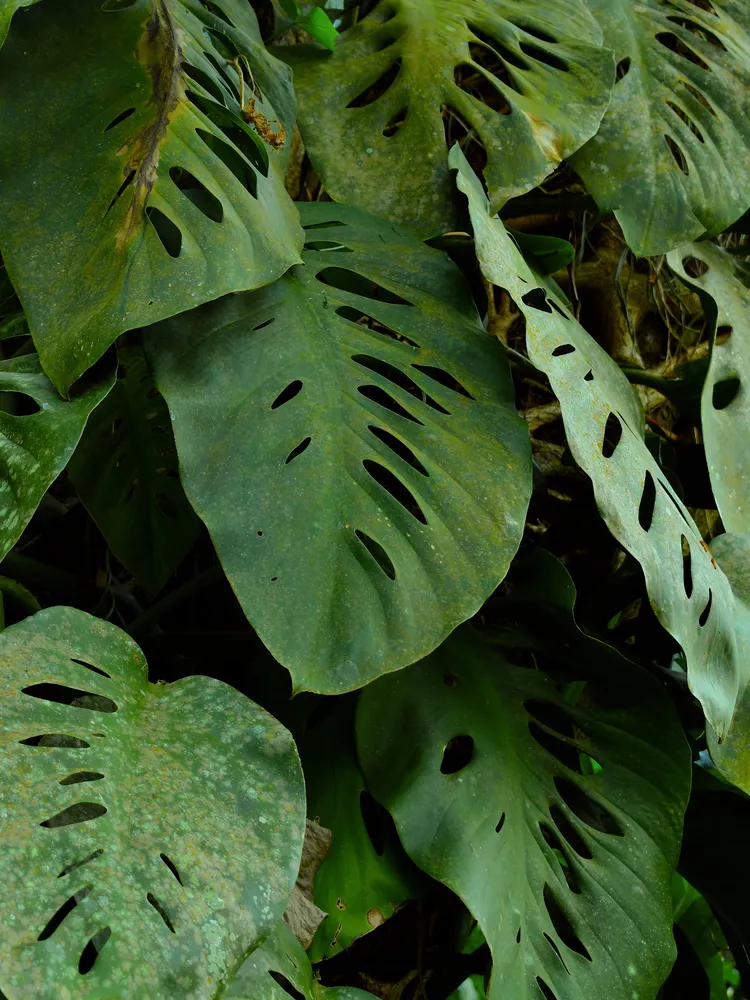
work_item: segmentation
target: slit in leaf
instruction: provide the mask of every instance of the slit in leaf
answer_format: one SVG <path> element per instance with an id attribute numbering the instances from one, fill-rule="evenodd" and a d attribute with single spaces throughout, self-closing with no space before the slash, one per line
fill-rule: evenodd
<path id="1" fill-rule="evenodd" d="M 556 788 L 561 797 L 570 810 L 583 822 L 593 829 L 609 835 L 621 837 L 625 834 L 620 825 L 613 815 L 604 807 L 597 802 L 575 783 L 559 776 L 555 776 L 553 780 Z"/>
<path id="2" fill-rule="evenodd" d="M 415 417 L 403 407 L 389 394 L 379 386 L 369 385 L 359 386 L 357 391 L 366 398 L 387 409 L 391 412 L 421 426 L 424 426 L 422 422 Z"/>
<path id="3" fill-rule="evenodd" d="M 601 451 L 604 458 L 608 459 L 612 457 L 621 440 L 622 434 L 622 423 L 615 413 L 610 412 L 606 422 L 603 440 L 602 439 Z"/>
<path id="4" fill-rule="evenodd" d="M 716 111 L 709 101 L 701 91 L 686 81 L 681 81 L 681 86 L 703 107 L 714 117 L 717 117 Z"/>
<path id="5" fill-rule="evenodd" d="M 470 392 L 452 375 L 443 369 L 432 366 L 416 364 L 412 364 L 412 367 L 426 375 L 433 380 L 454 392 L 470 399 L 474 399 Z"/>
<path id="6" fill-rule="evenodd" d="M 175 934 L 175 929 L 168 915 L 160 903 L 152 893 L 148 892 L 146 896 L 147 900 L 156 911 L 162 919 L 164 923 L 171 933 Z"/>
<path id="7" fill-rule="evenodd" d="M 372 479 L 391 495 L 406 511 L 423 524 L 427 525 L 427 520 L 416 500 L 408 489 L 389 469 L 377 462 L 365 458 L 362 464 Z"/>
<path id="8" fill-rule="evenodd" d="M 712 603 L 712 591 L 709 587 L 709 593 L 707 602 L 699 618 L 699 625 L 702 629 L 706 625 L 711 611 Z"/>
<path id="9" fill-rule="evenodd" d="M 556 933 L 560 939 L 568 948 L 577 953 L 591 962 L 591 956 L 575 930 L 569 918 L 557 900 L 550 886 L 545 884 L 543 895 L 544 903 Z"/>
<path id="10" fill-rule="evenodd" d="M 655 36 L 657 41 L 669 50 L 697 66 L 706 72 L 710 72 L 710 67 L 687 45 L 672 32 L 660 32 Z"/>
<path id="11" fill-rule="evenodd" d="M 424 402 L 432 408 L 448 416 L 450 412 L 425 393 L 414 380 L 398 368 L 379 358 L 368 355 L 358 354 L 351 357 L 353 361 L 365 368 L 380 375 L 407 392 Z"/>
<path id="12" fill-rule="evenodd" d="M 386 124 L 382 131 L 382 135 L 387 138 L 395 136 L 405 123 L 408 114 L 408 110 L 405 106 L 395 113 Z"/>
<path id="13" fill-rule="evenodd" d="M 564 968 L 567 973 L 569 973 L 567 966 L 557 945 L 550 935 L 545 932 L 544 937 L 550 945 L 553 950 L 559 959 Z"/>
<path id="14" fill-rule="evenodd" d="M 311 442 L 311 437 L 308 436 L 295 447 L 289 454 L 285 460 L 285 464 L 288 464 L 300 455 L 307 449 Z"/>
<path id="15" fill-rule="evenodd" d="M 539 823 L 540 831 L 546 843 L 552 850 L 555 857 L 558 862 L 569 889 L 575 894 L 580 894 L 581 890 L 576 875 L 571 866 L 567 855 L 564 849 L 561 841 L 548 825 L 544 823 Z"/>
<path id="16" fill-rule="evenodd" d="M 530 721 L 528 726 L 531 735 L 535 742 L 561 764 L 576 773 L 582 774 L 579 752 L 577 748 L 558 738 L 539 726 L 534 721 Z"/>
<path id="17" fill-rule="evenodd" d="M 257 178 L 253 166 L 228 143 L 214 135 L 201 129 L 196 129 L 196 133 L 203 142 L 230 171 L 253 198 L 257 198 Z"/>
<path id="18" fill-rule="evenodd" d="M 368 425 L 368 430 L 376 437 L 380 440 L 393 452 L 402 459 L 423 476 L 429 477 L 429 473 L 422 464 L 410 448 L 403 442 L 388 431 L 376 426 Z"/>
<path id="19" fill-rule="evenodd" d="M 377 283 L 348 268 L 331 266 L 324 268 L 316 274 L 317 280 L 329 286 L 378 301 L 395 305 L 414 306 L 411 303 Z"/>
<path id="20" fill-rule="evenodd" d="M 81 659 L 71 658 L 72 662 L 82 666 L 106 678 L 111 679 L 111 675 L 102 669 L 93 665 L 90 663 Z"/>
<path id="21" fill-rule="evenodd" d="M 42 827 L 52 829 L 87 822 L 106 814 L 107 809 L 99 803 L 92 803 L 82 802 L 71 805 L 38 825 Z"/>
<path id="22" fill-rule="evenodd" d="M 537 985 L 544 1000 L 558 1000 L 557 996 L 541 977 L 536 978 Z"/>
<path id="23" fill-rule="evenodd" d="M 507 813 L 503 812 L 495 828 L 495 832 L 499 834 L 502 830 L 506 820 L 506 814 Z"/>
<path id="24" fill-rule="evenodd" d="M 288 978 L 281 973 L 273 970 L 269 970 L 269 975 L 292 1000 L 305 1000 L 304 996 L 300 991 L 295 988 Z"/>
<path id="25" fill-rule="evenodd" d="M 106 215 L 110 211 L 134 180 L 136 172 L 135 170 L 131 170 L 126 176 L 109 204 Z"/>
<path id="26" fill-rule="evenodd" d="M 111 130 L 134 114 L 136 109 L 133 107 L 127 109 L 119 114 L 105 127 L 104 132 L 107 132 Z"/>
<path id="27" fill-rule="evenodd" d="M 384 548 L 374 539 L 357 529 L 355 533 L 357 537 L 373 558 L 386 576 L 391 580 L 395 580 L 396 576 L 395 568 L 390 558 Z"/>
<path id="28" fill-rule="evenodd" d="M 176 259 L 180 256 L 182 245 L 182 233 L 177 225 L 156 207 L 150 206 L 146 209 L 147 216 L 162 246 L 169 256 Z"/>
<path id="29" fill-rule="evenodd" d="M 61 878 L 69 874 L 69 873 L 94 860 L 103 854 L 103 849 L 98 849 L 93 852 L 81 860 L 73 863 L 67 866 L 61 871 L 57 877 Z"/>
<path id="30" fill-rule="evenodd" d="M 575 853 L 584 860 L 590 860 L 593 856 L 586 843 L 578 832 L 572 825 L 558 805 L 552 805 L 549 810 L 551 819 L 559 833 Z"/>
<path id="31" fill-rule="evenodd" d="M 340 306 L 335 311 L 337 315 L 356 324 L 372 333 L 379 334 L 418 350 L 421 346 L 405 335 L 386 326 L 380 321 L 358 309 L 348 306 Z"/>
<path id="32" fill-rule="evenodd" d="M 93 968 L 98 957 L 111 935 L 111 927 L 105 927 L 100 930 L 91 938 L 82 951 L 79 961 L 78 970 L 81 975 L 87 975 Z"/>
<path id="33" fill-rule="evenodd" d="M 656 497 L 656 489 L 653 477 L 649 471 L 646 471 L 645 478 L 639 508 L 638 517 L 641 528 L 645 531 L 649 530 L 652 523 Z"/>
<path id="34" fill-rule="evenodd" d="M 533 59 L 561 72 L 569 72 L 569 64 L 564 60 L 543 48 L 534 44 L 521 41 L 519 47 L 523 53 Z"/>
<path id="35" fill-rule="evenodd" d="M 303 387 L 302 381 L 298 379 L 288 384 L 277 396 L 271 404 L 271 409 L 276 409 L 287 403 L 297 396 Z"/>
<path id="36" fill-rule="evenodd" d="M 631 65 L 631 57 L 624 57 L 617 62 L 616 67 L 616 82 L 621 81 L 629 72 Z"/>
<path id="37" fill-rule="evenodd" d="M 180 885 L 183 885 L 182 879 L 176 866 L 172 860 L 165 854 L 161 852 L 160 856 L 161 860 L 173 875 Z"/>
<path id="38" fill-rule="evenodd" d="M 178 189 L 185 195 L 206 218 L 216 223 L 222 223 L 224 212 L 221 201 L 201 182 L 185 169 L 178 167 L 172 167 L 169 172 L 169 176 Z"/>
<path id="39" fill-rule="evenodd" d="M 85 782 L 100 780 L 104 778 L 104 775 L 98 772 L 88 771 L 77 771 L 79 772 L 74 772 L 59 781 L 59 784 L 65 786 Z"/>
<path id="40" fill-rule="evenodd" d="M 666 100 L 666 104 L 673 112 L 688 128 L 691 132 L 701 143 L 706 143 L 703 135 L 695 122 L 690 118 L 686 112 L 672 101 Z"/>
<path id="41" fill-rule="evenodd" d="M 681 537 L 681 547 L 683 571 L 683 583 L 685 594 L 688 599 L 691 597 L 693 590 L 693 583 L 691 561 L 692 561 L 690 544 L 684 533 Z"/>
<path id="42" fill-rule="evenodd" d="M 360 108 L 368 106 L 376 101 L 385 94 L 395 81 L 401 66 L 401 58 L 394 61 L 382 74 L 355 97 L 346 105 L 346 109 Z"/>
<path id="43" fill-rule="evenodd" d="M 110 698 L 62 685 L 50 683 L 41 683 L 22 689 L 22 693 L 34 698 L 105 713 L 115 713 L 118 709 L 116 703 Z"/>
<path id="44" fill-rule="evenodd" d="M 689 176 L 689 169 L 686 158 L 681 148 L 670 135 L 665 134 L 664 138 L 668 148 L 676 165 L 685 176 Z"/>
<path id="45" fill-rule="evenodd" d="M 703 25 L 692 19 L 680 16 L 670 15 L 666 18 L 670 22 L 676 24 L 695 35 L 704 41 L 725 52 L 728 50 L 720 39 Z"/>
<path id="46" fill-rule="evenodd" d="M 64 902 L 49 920 L 36 939 L 41 942 L 52 936 L 57 929 L 78 904 L 80 902 L 88 896 L 94 886 L 89 884 L 78 891 Z"/>
<path id="47" fill-rule="evenodd" d="M 554 702 L 534 699 L 524 702 L 524 708 L 533 719 L 564 737 L 575 738 L 575 726 L 570 715 Z"/>

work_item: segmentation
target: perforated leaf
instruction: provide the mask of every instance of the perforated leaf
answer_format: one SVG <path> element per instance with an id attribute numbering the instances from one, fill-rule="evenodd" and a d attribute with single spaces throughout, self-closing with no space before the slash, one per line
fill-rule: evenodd
<path id="1" fill-rule="evenodd" d="M 301 206 L 309 243 L 304 263 L 264 291 L 225 299 L 154 328 L 146 341 L 158 385 L 169 404 L 186 492 L 211 533 L 221 562 L 251 623 L 276 658 L 291 670 L 296 688 L 326 692 L 350 691 L 386 671 L 398 669 L 434 648 L 459 623 L 474 613 L 503 577 L 520 540 L 530 488 L 529 435 L 515 411 L 507 363 L 497 343 L 485 333 L 461 274 L 448 258 L 390 224 L 350 208 L 320 203 Z"/>
<path id="2" fill-rule="evenodd" d="M 747 485 L 750 480 L 750 455 L 747 448 L 738 447 L 738 440 L 746 438 L 750 430 L 750 294 L 748 266 L 719 248 L 706 242 L 682 247 L 669 255 L 668 262 L 673 271 L 709 301 L 708 310 L 715 328 L 709 367 L 703 387 L 701 403 L 701 427 L 713 493 L 726 531 L 736 533 L 750 533 L 750 496 Z"/>
<path id="3" fill-rule="evenodd" d="M 570 160 L 601 208 L 614 211 L 630 247 L 640 255 L 663 253 L 706 232 L 718 233 L 750 207 L 750 176 L 746 168 L 750 152 L 750 121 L 747 96 L 750 85 L 750 8 L 745 0 L 587 0 L 607 40 L 615 48 L 619 77 L 598 133 Z"/>
<path id="4" fill-rule="evenodd" d="M 65 467 L 81 436 L 90 413 L 112 388 L 114 372 L 100 376 L 69 401 L 61 398 L 47 376 L 41 370 L 38 357 L 33 353 L 0 362 L 0 560 L 8 553 L 20 536 L 47 490 Z"/>
<path id="5" fill-rule="evenodd" d="M 533 597 L 530 607 L 532 628 L 495 642 L 464 626 L 426 660 L 367 687 L 360 696 L 357 725 L 359 755 L 372 793 L 392 812 L 406 851 L 422 868 L 458 893 L 479 922 L 494 956 L 488 998 L 583 1000 L 603 995 L 618 1000 L 654 996 L 674 960 L 670 882 L 689 790 L 690 756 L 677 716 L 657 682 L 602 643 L 581 635 L 563 609 L 551 613 Z M 549 586 L 548 575 L 560 571 L 549 556 L 539 565 L 540 589 Z M 516 627 L 518 606 L 511 605 L 499 620 Z M 586 683 L 579 697 L 570 695 L 578 681 Z"/>
<path id="6" fill-rule="evenodd" d="M 293 65 L 300 108 L 300 126 L 308 153 L 330 195 L 431 233 L 451 227 L 457 219 L 447 161 L 446 133 L 459 138 L 465 126 L 486 149 L 485 179 L 495 206 L 539 183 L 553 167 L 595 133 L 607 105 L 614 76 L 612 51 L 601 47 L 601 31 L 581 0 L 529 0 L 521 5 L 513 0 L 381 0 L 371 13 L 338 38 L 333 56 L 313 47 L 293 46 L 276 50 Z"/>
<path id="7" fill-rule="evenodd" d="M 304 828 L 304 787 L 292 736 L 269 715 L 229 686 L 205 677 L 190 677 L 169 685 L 148 683 L 145 660 L 137 646 L 115 627 L 71 608 L 53 608 L 8 629 L 0 637 L 0 837 L 3 847 L 0 863 L 5 902 L 0 912 L 0 981 L 7 1000 L 134 1000 L 205 1000 L 218 996 L 249 949 L 263 939 L 279 919 L 297 874 Z"/>
<path id="8" fill-rule="evenodd" d="M 93 413 L 83 437 L 70 462 L 69 473 L 79 496 L 98 525 L 114 554 L 134 575 L 140 584 L 153 594 L 160 589 L 187 553 L 198 535 L 200 522 L 187 501 L 179 479 L 178 463 L 169 414 L 164 401 L 156 389 L 141 348 L 122 348 L 119 352 L 118 378 L 112 391 Z"/>
<path id="9" fill-rule="evenodd" d="M 316 981 L 307 955 L 287 925 L 282 922 L 264 944 L 250 955 L 242 965 L 235 980 L 225 995 L 227 1000 L 287 1000 L 290 995 L 299 1000 L 372 1000 L 371 994 L 355 988 L 343 987 L 326 989 Z"/>
<path id="10" fill-rule="evenodd" d="M 258 287 L 276 278 L 298 259 L 301 236 L 296 212 L 273 165 L 280 128 L 265 121 L 281 117 L 290 126 L 294 107 L 288 68 L 265 52 L 251 6 L 243 0 L 216 0 L 204 6 L 199 0 L 57 0 L 36 5 L 14 20 L 0 62 L 0 103 L 3 109 L 0 150 L 0 248 L 23 305 L 44 368 L 63 392 L 124 331 L 151 323 L 231 291 Z M 241 117 L 238 66 L 244 67 L 245 119 Z M 54 150 L 54 156 L 39 156 L 39 149 Z M 251 90 L 248 64 L 257 88 Z"/>
<path id="11" fill-rule="evenodd" d="M 707 549 L 700 532 L 644 443 L 643 417 L 637 395 L 613 360 L 576 321 L 551 282 L 532 272 L 509 237 L 500 220 L 491 218 L 482 188 L 458 149 L 454 149 L 451 160 L 458 170 L 458 185 L 468 198 L 479 261 L 487 279 L 508 291 L 526 318 L 526 343 L 533 364 L 548 375 L 553 390 L 560 402 L 569 446 L 578 465 L 591 477 L 599 509 L 613 535 L 642 565 L 651 602 L 660 621 L 684 648 L 691 689 L 701 703 L 709 721 L 720 736 L 726 735 L 741 688 L 742 668 L 738 661 L 733 622 L 734 602 L 728 582 Z"/>

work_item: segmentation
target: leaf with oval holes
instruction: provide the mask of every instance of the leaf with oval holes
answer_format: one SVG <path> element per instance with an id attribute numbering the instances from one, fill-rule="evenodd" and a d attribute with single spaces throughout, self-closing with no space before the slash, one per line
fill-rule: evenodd
<path id="1" fill-rule="evenodd" d="M 423 894 L 429 882 L 404 852 L 390 817 L 368 792 L 355 752 L 352 703 L 347 702 L 335 708 L 317 724 L 307 729 L 301 751 L 308 798 L 308 815 L 332 832 L 331 844 L 315 875 L 314 902 L 327 914 L 309 950 L 311 961 L 315 962 L 341 953 L 356 939 L 388 919 L 400 904 Z"/>
<path id="2" fill-rule="evenodd" d="M 69 465 L 69 473 L 78 494 L 99 527 L 114 555 L 131 571 L 142 586 L 152 595 L 161 588 L 192 546 L 200 530 L 200 522 L 187 501 L 179 477 L 178 464 L 169 414 L 165 402 L 156 389 L 142 349 L 125 347 L 119 351 L 120 371 L 114 389 L 95 410 Z"/>
<path id="3" fill-rule="evenodd" d="M 208 1000 L 219 995 L 243 957 L 269 933 L 282 914 L 297 874 L 304 831 L 304 786 L 291 734 L 264 711 L 228 685 L 207 677 L 189 677 L 172 684 L 150 684 L 141 650 L 118 628 L 71 608 L 44 610 L 0 634 L 0 839 L 4 847 L 0 858 L 5 904 L 0 912 L 0 982 L 9 1000 L 73 1000 L 147 997 L 151 1000 Z"/>
<path id="4" fill-rule="evenodd" d="M 737 446 L 738 437 L 746 437 L 750 430 L 750 294 L 747 266 L 720 248 L 704 242 L 683 247 L 669 255 L 668 262 L 674 272 L 701 295 L 714 328 L 710 363 L 701 398 L 701 425 L 706 456 L 714 497 L 726 531 L 739 534 L 750 533 L 750 498 L 747 487 L 750 477 L 750 456 L 745 448 Z"/>
<path id="5" fill-rule="evenodd" d="M 460 189 L 467 195 L 479 261 L 486 280 L 506 289 L 525 317 L 528 357 L 537 368 L 546 373 L 561 406 L 567 439 L 576 462 L 591 478 L 599 509 L 613 535 L 642 565 L 652 606 L 663 625 L 684 648 L 691 690 L 700 701 L 711 725 L 722 737 L 727 731 L 741 691 L 743 665 L 739 662 L 733 630 L 734 603 L 729 582 L 713 560 L 698 529 L 644 442 L 644 421 L 638 398 L 617 364 L 575 320 L 555 283 L 532 272 L 498 219 L 490 217 L 485 194 L 458 147 L 450 153 Z"/>
<path id="6" fill-rule="evenodd" d="M 280 117 L 289 128 L 295 111 L 289 68 L 265 52 L 251 6 L 242 0 L 121 0 L 57 0 L 36 6 L 14 20 L 0 62 L 0 101 L 3 107 L 3 133 L 0 148 L 0 248 L 23 305 L 44 368 L 62 392 L 100 356 L 119 334 L 181 312 L 229 292 L 259 287 L 275 279 L 298 260 L 302 237 L 297 214 L 273 160 L 283 155 L 261 138 L 282 128 L 269 122 Z M 243 120 L 237 66 L 253 70 L 243 86 L 245 105 Z M 39 146 L 55 150 L 55 157 L 39 157 Z"/>
<path id="7" fill-rule="evenodd" d="M 601 47 L 601 31 L 582 0 L 528 0 L 522 6 L 510 0 L 381 0 L 372 11 L 339 37 L 333 56 L 310 46 L 285 46 L 274 50 L 293 66 L 300 108 L 300 128 L 313 165 L 333 199 L 348 201 L 430 234 L 454 227 L 458 219 L 447 161 L 447 144 L 467 133 L 486 150 L 485 179 L 495 206 L 534 187 L 565 157 L 594 135 L 607 105 L 614 74 L 612 51 Z"/>
<path id="8" fill-rule="evenodd" d="M 639 255 L 660 254 L 705 233 L 718 233 L 744 213 L 750 203 L 750 174 L 745 167 L 750 155 L 750 125 L 746 97 L 750 81 L 750 8 L 745 0 L 672 0 L 668 5 L 660 0 L 588 0 L 589 6 L 615 50 L 619 68 L 610 106 L 596 135 L 570 160 L 602 210 L 614 210 L 629 246 Z"/>
<path id="9" fill-rule="evenodd" d="M 494 958 L 488 998 L 578 1000 L 605 995 L 615 1000 L 654 996 L 674 960 L 669 882 L 676 859 L 690 783 L 690 755 L 677 715 L 657 682 L 606 645 L 577 632 L 567 611 L 568 630 L 548 631 L 549 622 L 532 599 L 538 615 L 518 642 L 525 655 L 538 650 L 571 673 L 571 641 L 579 651 L 578 670 L 570 679 L 587 683 L 575 706 L 567 703 L 565 686 L 544 670 L 514 666 L 515 652 L 463 625 L 429 658 L 394 676 L 380 679 L 361 692 L 357 716 L 357 747 L 369 788 L 393 816 L 406 852 L 429 874 L 445 883 L 464 900 L 485 934 Z"/>
<path id="10" fill-rule="evenodd" d="M 110 391 L 114 381 L 113 370 L 101 373 L 69 401 L 63 400 L 42 370 L 35 353 L 0 361 L 0 559 L 4 558 L 19 538 L 47 490 L 65 467 L 83 432 L 89 415 Z"/>
<path id="11" fill-rule="evenodd" d="M 372 995 L 359 989 L 351 987 L 326 988 L 320 985 L 315 978 L 308 956 L 287 925 L 282 921 L 267 940 L 246 959 L 226 994 L 224 1000 L 287 1000 L 291 997 L 295 1000 L 373 1000 Z"/>
<path id="12" fill-rule="evenodd" d="M 207 524 L 223 566 L 251 623 L 274 656 L 291 671 L 296 689 L 332 693 L 354 689 L 429 652 L 459 623 L 474 614 L 504 576 L 521 537 L 530 488 L 529 432 L 514 410 L 512 385 L 503 351 L 483 328 L 460 272 L 449 259 L 393 225 L 349 207 L 321 203 L 300 205 L 309 243 L 304 263 L 264 290 L 224 299 L 158 326 L 147 337 L 147 350 L 171 413 L 185 488 L 194 508 Z"/>

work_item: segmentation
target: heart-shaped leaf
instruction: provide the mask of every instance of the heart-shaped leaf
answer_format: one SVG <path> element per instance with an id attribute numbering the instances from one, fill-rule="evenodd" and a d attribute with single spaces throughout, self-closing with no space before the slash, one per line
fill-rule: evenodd
<path id="1" fill-rule="evenodd" d="M 68 401 L 62 399 L 48 378 L 42 371 L 36 353 L 0 361 L 0 558 L 4 557 L 17 541 L 47 490 L 65 467 L 81 436 L 90 413 L 104 398 L 112 387 L 114 372 L 99 377 Z"/>
<path id="2" fill-rule="evenodd" d="M 606 645 L 579 633 L 564 606 L 552 618 L 534 595 L 529 609 L 535 620 L 516 647 L 507 633 L 500 644 L 464 626 L 426 660 L 369 686 L 360 695 L 357 724 L 359 756 L 370 788 L 393 815 L 405 849 L 422 868 L 458 893 L 478 920 L 493 953 L 493 971 L 488 998 L 582 1000 L 605 995 L 615 1000 L 655 996 L 674 959 L 670 884 L 690 782 L 690 756 L 677 715 L 658 683 Z M 542 590 L 560 569 L 548 555 L 536 569 Z M 500 621 L 515 627 L 517 605 L 514 601 Z M 534 653 L 563 677 L 541 671 Z"/>
<path id="3" fill-rule="evenodd" d="M 200 522 L 187 501 L 179 479 L 177 457 L 169 415 L 165 402 L 156 389 L 142 349 L 125 347 L 120 350 L 118 378 L 112 391 L 94 412 L 70 463 L 69 474 L 83 503 L 98 525 L 115 556 L 133 573 L 140 584 L 152 594 L 159 590 L 189 550 L 198 535 Z"/>
<path id="4" fill-rule="evenodd" d="M 351 690 L 430 651 L 459 623 L 473 614 L 502 579 L 519 543 L 530 489 L 529 434 L 514 409 L 512 385 L 501 347 L 484 331 L 460 272 L 449 259 L 391 224 L 346 207 L 319 203 L 301 206 L 308 239 L 305 261 L 267 289 L 217 302 L 156 327 L 146 340 L 157 382 L 168 403 L 187 495 L 210 531 L 223 566 L 248 617 L 274 656 L 292 672 L 296 688 L 327 693 Z"/>
<path id="5" fill-rule="evenodd" d="M 0 983 L 9 1000 L 107 999 L 204 1000 L 218 996 L 247 952 L 267 935 L 281 915 L 297 874 L 304 829 L 304 786 L 292 737 L 271 716 L 229 686 L 205 677 L 190 677 L 169 685 L 148 683 L 145 660 L 137 646 L 114 626 L 67 607 L 43 611 L 0 634 L 0 836 L 3 846 L 0 862 L 5 902 L 0 912 Z"/>
<path id="6" fill-rule="evenodd" d="M 643 416 L 637 396 L 620 369 L 598 343 L 576 322 L 555 285 L 531 271 L 499 220 L 490 217 L 484 191 L 458 148 L 451 151 L 460 189 L 467 195 L 479 261 L 486 279 L 507 290 L 525 317 L 527 349 L 532 363 L 547 375 L 561 406 L 569 446 L 578 465 L 590 476 L 600 511 L 613 535 L 642 565 L 651 602 L 661 622 L 682 646 L 687 659 L 690 688 L 703 705 L 707 718 L 720 737 L 726 735 L 743 683 L 734 634 L 734 601 L 728 581 L 712 557 L 698 529 L 645 444 Z"/>
<path id="7" fill-rule="evenodd" d="M 300 106 L 300 126 L 308 154 L 330 195 L 430 233 L 451 228 L 457 220 L 445 144 L 470 133 L 486 152 L 485 180 L 494 206 L 535 186 L 565 157 L 594 135 L 607 105 L 614 74 L 612 51 L 601 47 L 601 31 L 582 0 L 529 0 L 521 5 L 511 0 L 383 0 L 338 39 L 333 56 L 311 46 L 278 47 L 278 55 L 292 63 Z"/>
<path id="8" fill-rule="evenodd" d="M 251 6 L 243 0 L 86 0 L 57 0 L 37 5 L 14 20 L 0 63 L 0 101 L 3 111 L 0 151 L 0 247 L 23 305 L 43 366 L 63 393 L 121 332 L 148 324 L 232 291 L 258 287 L 272 281 L 298 260 L 301 235 L 297 214 L 272 163 L 282 136 L 276 117 L 291 125 L 294 104 L 288 68 L 265 52 Z M 54 151 L 54 156 L 39 156 L 40 148 Z"/>
<path id="9" fill-rule="evenodd" d="M 750 8 L 745 0 L 638 0 L 587 0 L 607 39 L 614 47 L 618 63 L 618 79 L 598 133 L 571 160 L 601 209 L 613 209 L 630 247 L 639 255 L 661 254 L 708 231 L 717 234 L 735 220 L 750 206 L 750 174 L 746 168 L 750 152 L 750 120 L 745 99 L 750 82 Z"/>

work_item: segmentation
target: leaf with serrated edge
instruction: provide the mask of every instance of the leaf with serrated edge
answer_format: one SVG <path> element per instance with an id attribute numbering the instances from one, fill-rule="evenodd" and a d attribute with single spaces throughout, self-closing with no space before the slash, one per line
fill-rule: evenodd
<path id="1" fill-rule="evenodd" d="M 304 786 L 291 734 L 264 711 L 228 685 L 207 677 L 189 677 L 172 684 L 149 684 L 143 654 L 118 628 L 71 608 L 54 608 L 43 611 L 0 634 L 0 839 L 4 847 L 0 858 L 5 904 L 0 912 L 0 981 L 9 1000 L 132 1000 L 208 1000 L 217 996 L 248 951 L 262 941 L 279 919 L 297 875 L 304 831 Z M 100 953 L 85 976 L 79 972 L 79 962 L 92 938 Z"/>

